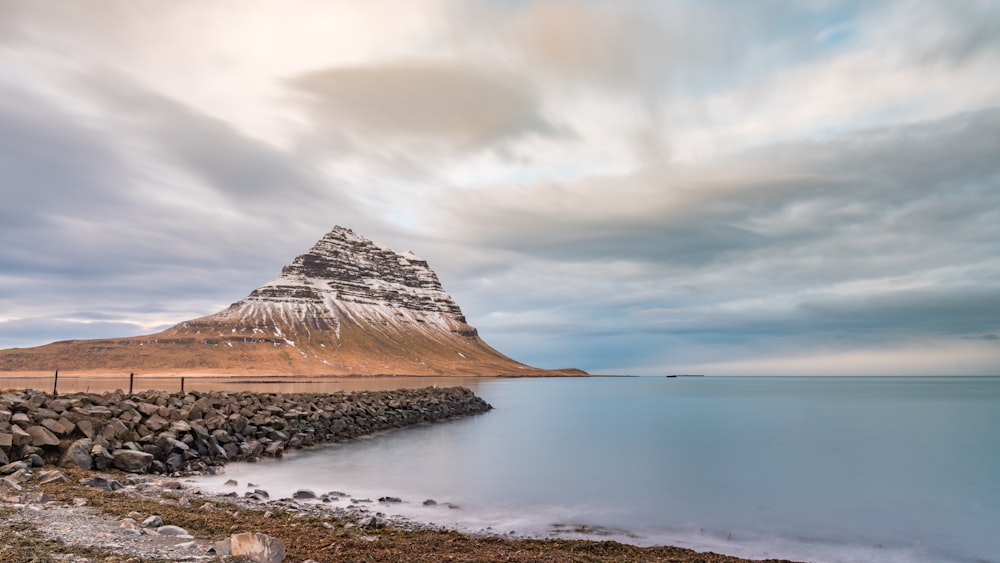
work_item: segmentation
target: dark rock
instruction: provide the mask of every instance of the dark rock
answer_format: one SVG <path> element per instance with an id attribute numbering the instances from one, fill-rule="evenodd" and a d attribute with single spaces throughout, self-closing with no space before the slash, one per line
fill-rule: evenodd
<path id="1" fill-rule="evenodd" d="M 72 443 L 64 452 L 59 461 L 59 466 L 64 466 L 70 464 L 85 470 L 89 470 L 93 468 L 94 464 L 91 454 L 93 447 L 93 441 L 88 438 L 82 438 Z"/>
<path id="2" fill-rule="evenodd" d="M 301 500 L 304 499 L 316 499 L 317 495 L 313 491 L 305 489 L 299 489 L 293 494 L 293 498 Z"/>
<path id="3" fill-rule="evenodd" d="M 82 434 L 87 438 L 94 438 L 94 429 L 93 424 L 90 420 L 86 419 L 80 419 L 76 424 L 77 427 Z"/>
<path id="4" fill-rule="evenodd" d="M 135 473 L 140 473 L 148 470 L 154 459 L 152 455 L 148 453 L 140 451 L 118 449 L 112 452 L 113 458 L 112 464 L 117 468 L 123 471 Z"/>
<path id="5" fill-rule="evenodd" d="M 401 503 L 402 501 L 399 497 L 384 496 L 379 498 L 379 502 L 386 503 Z"/>
<path id="6" fill-rule="evenodd" d="M 0 466 L 0 475 L 10 475 L 18 471 L 27 471 L 31 467 L 30 463 L 23 461 L 16 461 Z"/>
<path id="7" fill-rule="evenodd" d="M 108 491 L 113 491 L 125 488 L 119 481 L 110 479 L 102 476 L 96 476 L 91 478 L 85 478 L 80 480 L 80 484 L 87 487 Z"/>
<path id="8" fill-rule="evenodd" d="M 357 522 L 358 527 L 365 529 L 376 529 L 380 527 L 380 523 L 375 516 L 369 516 Z"/>
<path id="9" fill-rule="evenodd" d="M 102 471 L 108 469 L 113 463 L 114 457 L 102 444 L 95 444 L 92 448 L 90 453 L 95 469 Z"/>

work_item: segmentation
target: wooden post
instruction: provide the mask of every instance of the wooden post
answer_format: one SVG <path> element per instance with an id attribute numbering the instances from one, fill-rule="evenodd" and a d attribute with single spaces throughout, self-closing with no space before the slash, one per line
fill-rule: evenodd
<path id="1" fill-rule="evenodd" d="M 181 379 L 181 393 L 184 394 L 185 390 L 185 379 L 183 376 Z"/>
<path id="2" fill-rule="evenodd" d="M 129 394 L 131 396 L 133 393 L 134 376 L 134 372 L 130 372 Z"/>
<path id="3" fill-rule="evenodd" d="M 56 368 L 54 376 L 53 391 L 52 393 L 54 397 L 58 395 L 57 387 L 58 381 L 58 372 L 59 372 L 58 368 Z"/>

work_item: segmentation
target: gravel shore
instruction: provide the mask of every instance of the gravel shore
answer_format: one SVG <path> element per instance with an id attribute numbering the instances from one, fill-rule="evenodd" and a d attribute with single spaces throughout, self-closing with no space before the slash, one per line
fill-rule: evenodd
<path id="1" fill-rule="evenodd" d="M 173 561 L 240 561 L 217 553 L 219 543 L 237 533 L 254 532 L 282 541 L 286 562 L 383 561 L 484 561 L 619 562 L 631 561 L 712 562 L 742 562 L 739 558 L 672 547 L 639 547 L 606 541 L 513 539 L 493 536 L 472 536 L 381 516 L 378 501 L 338 506 L 315 499 L 270 499 L 259 493 L 246 496 L 246 486 L 238 487 L 243 494 L 207 494 L 182 479 L 114 472 L 101 473 L 68 468 L 20 475 L 20 491 L 5 490 L 0 499 L 0 561 L 18 563 L 59 561 L 123 563 Z"/>

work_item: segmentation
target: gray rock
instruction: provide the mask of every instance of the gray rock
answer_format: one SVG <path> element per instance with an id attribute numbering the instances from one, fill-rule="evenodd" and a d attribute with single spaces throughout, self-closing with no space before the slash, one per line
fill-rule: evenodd
<path id="1" fill-rule="evenodd" d="M 433 506 L 438 505 L 436 501 L 432 499 L 425 499 L 422 504 L 425 506 Z"/>
<path id="2" fill-rule="evenodd" d="M 158 515 L 152 515 L 143 520 L 142 527 L 151 527 L 158 528 L 164 525 L 162 518 Z"/>
<path id="3" fill-rule="evenodd" d="M 65 483 L 69 481 L 61 471 L 55 470 L 45 471 L 39 474 L 40 484 L 45 484 L 57 482 Z"/>
<path id="4" fill-rule="evenodd" d="M 11 447 L 13 444 L 13 435 L 9 433 L 4 432 L 0 432 L 0 447 L 7 448 Z"/>
<path id="5" fill-rule="evenodd" d="M 374 529 L 379 528 L 380 524 L 378 520 L 375 516 L 369 516 L 363 519 L 358 522 L 358 527 L 365 529 Z"/>
<path id="6" fill-rule="evenodd" d="M 23 461 L 15 461 L 2 466 L 0 466 L 0 475 L 9 475 L 14 473 L 18 471 L 27 471 L 30 467 L 30 463 Z"/>
<path id="7" fill-rule="evenodd" d="M 149 468 L 153 461 L 153 455 L 142 451 L 124 450 L 116 450 L 112 452 L 113 458 L 112 464 L 117 468 L 123 471 L 134 473 L 140 473 L 145 472 Z"/>
<path id="8" fill-rule="evenodd" d="M 143 424 L 150 430 L 154 432 L 158 432 L 164 428 L 169 424 L 169 421 L 160 416 L 156 413 L 153 413 Z"/>
<path id="9" fill-rule="evenodd" d="M 169 536 L 190 536 L 190 534 L 184 529 L 178 526 L 170 525 L 160 526 L 156 530 L 160 535 Z"/>
<path id="10" fill-rule="evenodd" d="M 61 436 L 64 436 L 73 430 L 73 426 L 68 426 L 64 424 L 59 420 L 50 418 L 42 420 L 41 425 L 48 429 L 54 434 Z"/>
<path id="11" fill-rule="evenodd" d="M 292 497 L 295 499 L 316 499 L 317 495 L 313 491 L 304 489 L 296 490 Z"/>
<path id="12" fill-rule="evenodd" d="M 86 419 L 80 419 L 76 424 L 77 427 L 84 436 L 88 438 L 94 438 L 94 429 L 93 424 L 90 420 Z"/>
<path id="13" fill-rule="evenodd" d="M 29 461 L 32 467 L 41 467 L 45 465 L 45 461 L 41 456 L 36 453 L 33 453 L 26 457 L 26 461 Z"/>
<path id="14" fill-rule="evenodd" d="M 0 448 L 0 465 L 5 465 L 9 463 L 10 461 L 7 455 L 2 448 L 1 450 Z"/>
<path id="15" fill-rule="evenodd" d="M 60 439 L 54 435 L 51 431 L 43 426 L 36 426 L 30 426 L 25 430 L 31 437 L 31 445 L 38 447 L 49 446 L 60 446 Z"/>
<path id="16" fill-rule="evenodd" d="M 90 478 L 85 478 L 80 480 L 81 484 L 87 487 L 108 491 L 113 491 L 125 488 L 119 481 L 110 479 L 102 476 L 97 476 Z"/>
<path id="17" fill-rule="evenodd" d="M 14 446 L 21 446 L 30 444 L 32 439 L 31 435 L 24 431 L 21 427 L 14 423 L 11 427 L 12 442 Z"/>
<path id="18" fill-rule="evenodd" d="M 93 443 L 91 439 L 87 438 L 82 438 L 72 443 L 66 450 L 59 460 L 59 466 L 73 465 L 85 470 L 91 470 L 93 467 L 93 459 L 90 452 L 93 448 Z"/>

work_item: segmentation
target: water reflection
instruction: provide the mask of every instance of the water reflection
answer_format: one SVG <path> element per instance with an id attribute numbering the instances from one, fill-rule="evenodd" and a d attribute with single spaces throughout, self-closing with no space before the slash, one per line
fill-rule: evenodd
<path id="1" fill-rule="evenodd" d="M 183 386 L 186 391 L 241 391 L 299 393 L 322 393 L 389 390 L 407 388 L 463 386 L 476 392 L 481 382 L 497 378 L 467 377 L 405 376 L 383 377 L 257 377 L 242 376 L 204 377 L 184 377 Z M 59 375 L 57 389 L 59 393 L 125 391 L 129 389 L 129 377 L 79 376 Z M 43 377 L 0 377 L 0 389 L 9 390 L 33 389 L 51 392 L 53 388 L 53 376 Z M 182 383 L 182 376 L 166 377 L 144 377 L 136 376 L 133 385 L 134 392 L 152 389 L 180 392 Z"/>

